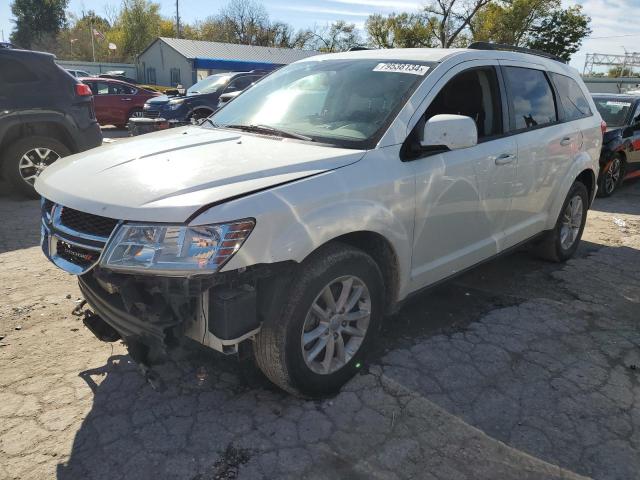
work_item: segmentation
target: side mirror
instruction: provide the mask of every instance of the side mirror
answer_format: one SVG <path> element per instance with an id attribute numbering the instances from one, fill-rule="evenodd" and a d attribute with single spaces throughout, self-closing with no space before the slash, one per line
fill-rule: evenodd
<path id="1" fill-rule="evenodd" d="M 466 116 L 447 114 L 441 114 L 431 117 L 425 124 L 423 138 L 421 142 L 421 147 L 434 148 L 440 148 L 444 147 L 453 150 L 471 147 L 477 145 L 478 136 L 477 127 L 473 119 Z"/>

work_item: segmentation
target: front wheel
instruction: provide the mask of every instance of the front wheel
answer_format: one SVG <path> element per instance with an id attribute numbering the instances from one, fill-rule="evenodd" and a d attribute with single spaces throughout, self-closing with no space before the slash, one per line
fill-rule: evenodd
<path id="1" fill-rule="evenodd" d="M 598 190 L 598 197 L 608 197 L 614 193 L 614 192 L 622 182 L 624 169 L 624 161 L 620 155 L 615 155 L 603 170 L 600 175 Z"/>
<path id="2" fill-rule="evenodd" d="M 331 243 L 313 254 L 301 264 L 299 272 L 292 281 L 290 290 L 280 315 L 266 319 L 254 343 L 254 353 L 258 366 L 273 383 L 292 393 L 309 397 L 317 397 L 333 393 L 352 377 L 362 365 L 382 318 L 384 301 L 383 279 L 379 267 L 371 257 L 359 249 L 340 243 Z"/>
<path id="3" fill-rule="evenodd" d="M 572 186 L 567 195 L 554 229 L 546 233 L 538 245 L 537 252 L 544 259 L 556 262 L 563 262 L 571 258 L 577 249 L 585 226 L 589 202 L 588 192 L 585 186 L 577 180 Z"/>

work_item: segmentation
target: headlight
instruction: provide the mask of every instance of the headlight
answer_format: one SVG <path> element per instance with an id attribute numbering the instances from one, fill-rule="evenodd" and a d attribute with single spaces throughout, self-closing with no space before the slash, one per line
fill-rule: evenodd
<path id="1" fill-rule="evenodd" d="M 173 225 L 131 224 L 123 224 L 110 241 L 100 264 L 106 268 L 119 271 L 163 273 L 167 275 L 191 275 L 201 273 L 212 273 L 218 271 L 240 248 L 255 226 L 253 218 L 230 223 L 189 227 Z"/>
<path id="2" fill-rule="evenodd" d="M 170 100 L 168 103 L 169 107 L 171 110 L 175 110 L 179 108 L 184 102 L 184 99 L 173 99 L 175 100 Z"/>

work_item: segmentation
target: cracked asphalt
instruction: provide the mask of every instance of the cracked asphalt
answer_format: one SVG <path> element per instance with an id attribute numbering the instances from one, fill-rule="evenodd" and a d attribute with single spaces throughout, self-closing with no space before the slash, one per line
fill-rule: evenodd
<path id="1" fill-rule="evenodd" d="M 458 278 L 411 300 L 396 316 L 387 320 L 371 361 L 337 396 L 319 401 L 302 401 L 274 389 L 252 363 L 223 357 L 194 344 L 176 360 L 158 370 L 168 388 L 160 394 L 144 382 L 122 345 L 99 343 L 70 312 L 80 294 L 73 278 L 51 266 L 39 253 L 38 203 L 10 197 L 0 183 L 0 337 L 0 441 L 0 479 L 281 479 L 640 479 L 640 182 L 630 183 L 611 199 L 598 199 L 589 215 L 584 241 L 575 258 L 562 266 L 536 260 L 524 249 L 479 267 Z"/>

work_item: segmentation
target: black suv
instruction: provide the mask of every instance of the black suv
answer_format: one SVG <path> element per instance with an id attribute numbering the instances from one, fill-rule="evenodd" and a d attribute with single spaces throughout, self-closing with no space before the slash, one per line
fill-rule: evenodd
<path id="1" fill-rule="evenodd" d="M 594 94 L 593 98 L 596 106 L 607 127 L 604 137 L 600 160 L 600 173 L 598 187 L 598 195 L 603 197 L 610 196 L 624 180 L 640 176 L 640 96 L 627 94 Z"/>
<path id="2" fill-rule="evenodd" d="M 89 87 L 80 82 L 55 63 L 51 54 L 2 47 L 0 51 L 0 172 L 17 190 L 30 197 L 37 198 L 33 185 L 40 172 L 61 157 L 98 146 L 102 143 L 102 135 L 95 116 L 92 93 Z"/>
<path id="3" fill-rule="evenodd" d="M 268 72 L 262 71 L 252 71 L 250 72 L 230 72 L 211 75 L 201 80 L 187 89 L 185 96 L 170 97 L 165 95 L 148 100 L 144 107 L 143 115 L 147 118 L 162 118 L 166 120 L 185 122 L 207 117 L 217 109 L 220 95 L 231 92 L 242 91 L 263 77 Z"/>

